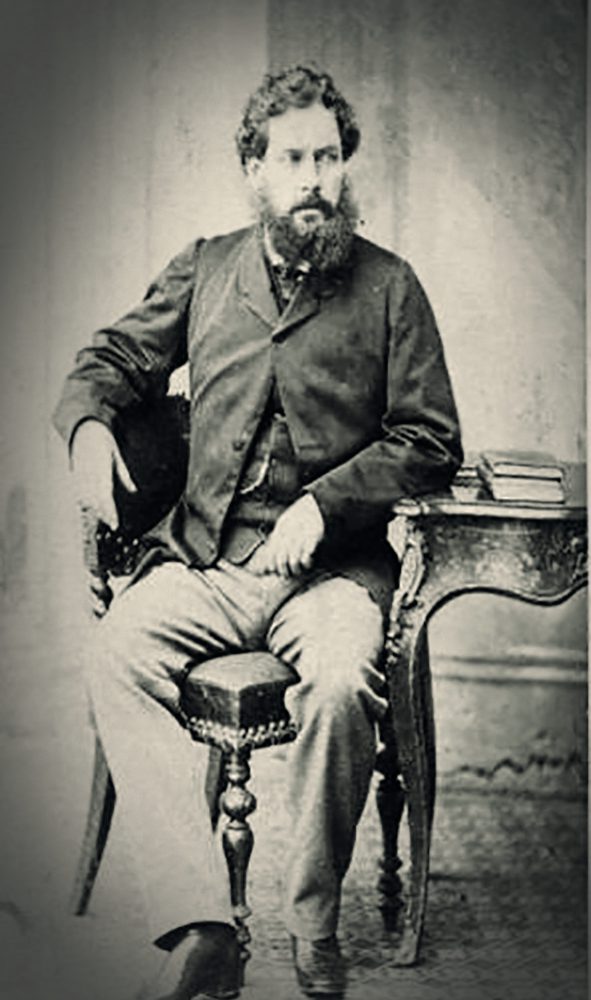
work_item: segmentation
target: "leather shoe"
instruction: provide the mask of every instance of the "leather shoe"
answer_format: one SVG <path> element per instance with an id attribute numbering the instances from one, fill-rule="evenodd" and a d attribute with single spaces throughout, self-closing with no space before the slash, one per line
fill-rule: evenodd
<path id="1" fill-rule="evenodd" d="M 293 936 L 291 938 L 293 959 L 299 987 L 306 996 L 329 996 L 338 997 L 344 994 L 346 984 L 345 963 L 335 934 L 325 939 L 310 941 Z"/>
<path id="2" fill-rule="evenodd" d="M 204 923 L 189 929 L 183 938 L 167 955 L 156 978 L 140 995 L 139 1000 L 196 1000 L 200 998 L 212 1000 L 229 1000 L 239 996 L 241 981 L 240 951 L 234 928 L 227 924 L 219 923 Z"/>

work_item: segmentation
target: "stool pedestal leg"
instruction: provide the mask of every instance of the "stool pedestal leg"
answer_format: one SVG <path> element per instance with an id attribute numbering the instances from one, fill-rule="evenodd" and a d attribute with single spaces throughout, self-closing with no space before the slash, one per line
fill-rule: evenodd
<path id="1" fill-rule="evenodd" d="M 251 955 L 247 946 L 251 938 L 246 922 L 252 911 L 246 901 L 246 883 L 248 866 L 254 842 L 253 832 L 246 818 L 256 809 L 256 798 L 246 787 L 250 774 L 249 760 L 250 756 L 250 749 L 232 750 L 226 758 L 227 787 L 221 798 L 221 807 L 228 819 L 222 833 L 222 842 L 229 872 L 231 899 L 244 972 L 244 967 Z"/>

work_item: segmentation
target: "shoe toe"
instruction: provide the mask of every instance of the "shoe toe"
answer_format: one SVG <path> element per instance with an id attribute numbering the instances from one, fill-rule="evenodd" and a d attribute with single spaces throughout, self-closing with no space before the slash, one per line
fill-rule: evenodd
<path id="1" fill-rule="evenodd" d="M 305 995 L 315 997 L 340 997 L 344 994 L 346 982 L 345 964 L 336 936 L 317 941 L 308 941 L 300 938 L 292 937 L 292 950 L 296 975 L 300 988 Z"/>
<path id="2" fill-rule="evenodd" d="M 195 929 L 188 932 L 182 940 L 165 958 L 156 977 L 140 995 L 139 1000 L 196 1000 L 200 998 L 214 1000 L 231 1000 L 240 994 L 240 962 L 239 949 L 234 930 L 226 925 L 214 925 L 206 930 Z"/>

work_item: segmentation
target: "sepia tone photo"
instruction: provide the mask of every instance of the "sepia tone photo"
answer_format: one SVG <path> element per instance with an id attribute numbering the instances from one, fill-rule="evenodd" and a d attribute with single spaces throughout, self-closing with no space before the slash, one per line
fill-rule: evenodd
<path id="1" fill-rule="evenodd" d="M 9 1000 L 295 1000 L 299 997 L 428 1000 L 578 1000 L 587 995 L 587 593 L 585 255 L 588 6 L 581 0 L 247 0 L 26 1 L 2 6 L 2 400 L 0 544 L 2 827 L 0 878 L 0 996 Z"/>

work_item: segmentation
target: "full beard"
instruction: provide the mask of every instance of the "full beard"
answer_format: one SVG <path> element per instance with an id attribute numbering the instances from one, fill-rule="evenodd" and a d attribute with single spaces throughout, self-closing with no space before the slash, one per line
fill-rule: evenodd
<path id="1" fill-rule="evenodd" d="M 317 274 L 326 276 L 344 269 L 350 261 L 354 235 L 358 219 L 358 211 L 351 194 L 349 185 L 345 179 L 337 206 L 333 206 L 317 195 L 312 195 L 298 205 L 287 214 L 279 215 L 275 213 L 268 199 L 264 194 L 260 196 L 259 213 L 262 225 L 266 228 L 273 247 L 289 266 L 294 267 L 304 264 Z M 320 223 L 306 231 L 298 228 L 294 218 L 294 212 L 303 208 L 318 209 L 325 216 Z"/>

